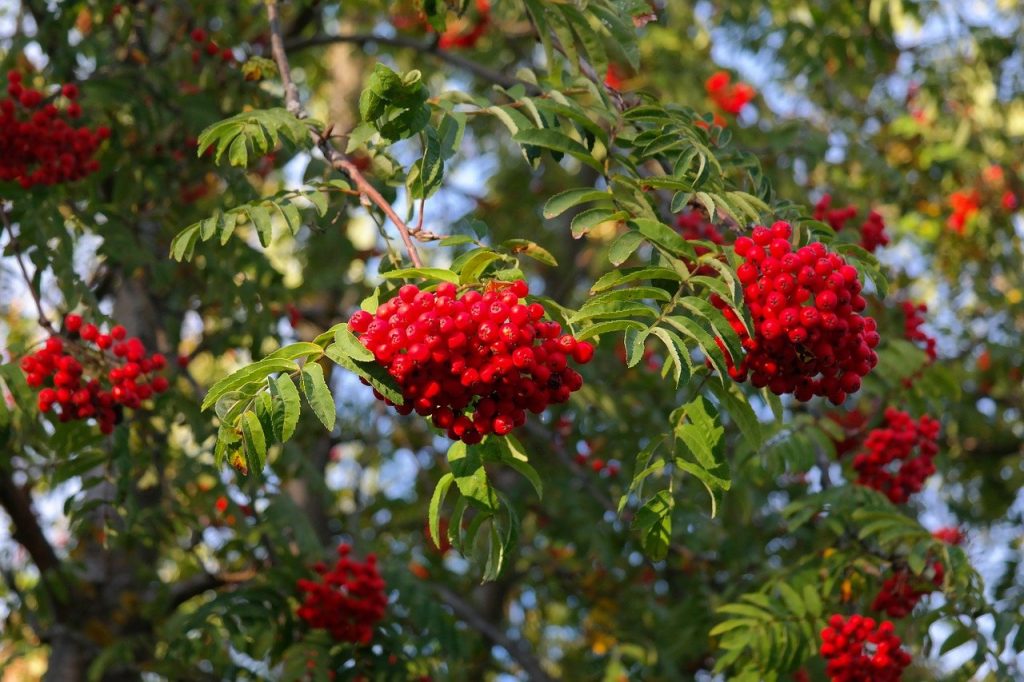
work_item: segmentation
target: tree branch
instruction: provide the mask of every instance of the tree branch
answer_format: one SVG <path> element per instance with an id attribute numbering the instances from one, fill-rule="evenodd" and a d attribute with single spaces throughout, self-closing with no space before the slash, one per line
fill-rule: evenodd
<path id="1" fill-rule="evenodd" d="M 14 526 L 13 536 L 27 551 L 41 573 L 58 568 L 60 561 L 51 545 L 44 535 L 33 510 L 31 500 L 27 493 L 16 485 L 10 470 L 0 466 L 0 504 L 10 516 Z"/>
<path id="2" fill-rule="evenodd" d="M 40 294 L 36 291 L 23 259 L 10 219 L 4 207 L 0 205 L 0 221 L 8 233 L 12 250 L 17 263 L 36 308 L 39 324 L 52 334 L 57 334 L 56 330 L 43 309 Z"/>
<path id="3" fill-rule="evenodd" d="M 424 41 L 402 36 L 384 36 L 373 34 L 343 34 L 330 36 L 325 35 L 289 42 L 288 49 L 294 51 L 320 46 L 342 43 L 354 44 L 362 48 L 373 43 L 409 49 L 430 56 L 464 70 L 485 81 L 499 85 L 504 88 L 510 88 L 520 84 L 526 87 L 531 93 L 536 94 L 540 92 L 536 85 L 528 81 L 511 76 L 485 66 L 465 57 L 439 48 L 434 40 Z"/>
<path id="4" fill-rule="evenodd" d="M 347 157 L 330 143 L 330 125 L 327 131 L 319 132 L 311 129 L 310 134 L 314 142 L 334 169 L 345 172 L 353 181 L 360 193 L 364 203 L 376 205 L 396 226 L 410 259 L 415 268 L 422 267 L 422 262 L 413 242 L 409 226 L 399 217 L 390 204 Z M 271 48 L 284 88 L 286 109 L 299 118 L 305 118 L 306 114 L 300 100 L 297 88 L 292 80 L 290 68 L 281 33 L 281 27 L 276 0 L 266 0 L 265 4 L 270 25 L 271 41 Z"/>
<path id="5" fill-rule="evenodd" d="M 547 682 L 552 679 L 543 669 L 540 663 L 523 645 L 522 641 L 512 639 L 499 628 L 482 616 L 468 603 L 461 597 L 444 586 L 436 586 L 436 591 L 441 598 L 454 612 L 457 617 L 476 630 L 493 643 L 505 649 L 508 653 L 523 669 L 530 679 Z"/>

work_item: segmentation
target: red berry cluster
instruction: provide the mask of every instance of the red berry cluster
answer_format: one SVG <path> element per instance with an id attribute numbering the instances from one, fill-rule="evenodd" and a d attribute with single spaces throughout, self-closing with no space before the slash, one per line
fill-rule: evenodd
<path id="1" fill-rule="evenodd" d="M 716 295 L 711 296 L 712 303 L 719 307 L 741 339 L 746 353 L 740 362 L 728 357 L 730 376 L 741 382 L 749 378 L 757 388 L 766 387 L 777 395 L 792 393 L 798 400 L 807 401 L 816 395 L 826 397 L 835 404 L 843 403 L 848 395 L 860 389 L 862 379 L 878 362 L 874 348 L 880 343 L 874 319 L 859 314 L 866 306 L 856 268 L 818 242 L 794 250 L 790 242 L 791 226 L 784 222 L 777 222 L 770 228 L 755 226 L 751 237 L 739 237 L 734 246 L 736 254 L 745 260 L 736 270 L 754 325 L 754 336 L 747 333 L 736 312 Z"/>
<path id="2" fill-rule="evenodd" d="M 438 41 L 438 48 L 442 49 L 463 48 L 473 48 L 490 27 L 491 19 L 491 8 L 489 0 L 476 0 L 475 4 L 477 12 L 477 17 L 473 19 L 468 30 L 459 25 L 448 28 L 440 37 Z"/>
<path id="3" fill-rule="evenodd" d="M 677 219 L 677 226 L 683 239 L 708 241 L 720 246 L 726 242 L 719 228 L 709 221 L 703 213 L 697 210 L 689 210 L 679 215 Z M 711 251 L 707 247 L 695 246 L 697 255 L 702 255 Z"/>
<path id="4" fill-rule="evenodd" d="M 892 621 L 884 621 L 878 624 L 871 618 L 855 614 L 846 619 L 837 614 L 830 617 L 828 626 L 821 631 L 822 643 L 820 650 L 822 657 L 827 661 L 826 672 L 832 682 L 900 682 L 903 670 L 911 661 L 910 655 L 901 648 L 902 641 L 894 632 Z"/>
<path id="5" fill-rule="evenodd" d="M 431 415 L 434 426 L 446 430 L 449 438 L 470 444 L 479 442 L 489 433 L 504 435 L 525 422 L 527 410 L 539 415 L 550 403 L 563 403 L 583 384 L 583 378 L 567 364 L 569 358 L 582 365 L 592 360 L 594 347 L 563 332 L 558 322 L 543 322 L 544 308 L 538 303 L 526 305 L 520 300 L 528 294 L 528 284 L 521 280 L 510 283 L 491 282 L 484 293 L 472 289 L 459 296 L 455 285 L 442 282 L 433 293 L 410 284 L 402 287 L 397 297 L 379 306 L 375 316 L 360 310 L 349 320 L 349 328 L 400 384 L 405 402 L 396 408 L 400 414 Z M 375 391 L 377 398 L 393 404 Z"/>
<path id="6" fill-rule="evenodd" d="M 305 597 L 296 614 L 311 627 L 327 630 L 336 641 L 345 641 L 360 644 L 368 644 L 372 639 L 374 626 L 384 617 L 387 603 L 385 584 L 377 569 L 376 557 L 371 553 L 363 563 L 349 557 L 351 546 L 342 543 L 338 549 L 339 557 L 333 568 L 329 569 L 321 562 L 313 568 L 320 576 L 320 581 L 300 579 L 297 584 L 299 590 L 305 593 Z"/>
<path id="7" fill-rule="evenodd" d="M 924 315 L 927 311 L 927 305 L 923 303 L 915 304 L 904 300 L 902 307 L 904 318 L 904 334 L 906 339 L 912 342 L 923 344 L 926 353 L 932 362 L 937 358 L 936 348 L 936 339 L 927 334 L 921 327 L 925 322 Z"/>
<path id="8" fill-rule="evenodd" d="M 229 48 L 222 48 L 213 40 L 208 38 L 207 32 L 203 29 L 198 27 L 192 30 L 190 34 L 191 41 L 203 47 L 192 50 L 191 57 L 193 64 L 198 64 L 204 54 L 210 58 L 214 58 L 219 57 L 222 62 L 229 63 L 234 62 L 235 58 L 233 50 Z"/>
<path id="9" fill-rule="evenodd" d="M 723 71 L 718 71 L 708 78 L 705 83 L 706 92 L 721 109 L 731 114 L 736 115 L 750 102 L 754 99 L 756 92 L 749 84 L 741 82 L 732 84 L 730 73 Z"/>
<path id="10" fill-rule="evenodd" d="M 167 365 L 164 356 L 158 353 L 149 355 L 139 338 L 128 338 L 124 327 L 118 325 L 111 328 L 109 333 L 101 333 L 94 324 L 84 324 L 80 316 L 72 314 L 65 317 L 65 327 L 70 343 L 52 335 L 40 350 L 23 358 L 20 364 L 29 386 L 39 388 L 38 409 L 45 413 L 58 408 L 60 421 L 96 419 L 102 433 L 109 434 L 120 420 L 123 408 L 136 409 L 153 394 L 166 391 L 169 386 L 167 378 L 156 374 Z"/>
<path id="11" fill-rule="evenodd" d="M 66 103 L 62 109 L 45 97 L 41 91 L 25 87 L 20 73 L 12 71 L 7 74 L 9 98 L 0 100 L 0 181 L 17 181 L 25 190 L 37 185 L 51 185 L 80 179 L 98 170 L 99 164 L 93 157 L 101 142 L 109 137 L 110 129 L 102 126 L 93 131 L 86 127 L 75 128 L 69 122 L 81 116 L 82 110 L 77 101 L 79 94 L 77 85 L 65 84 L 58 93 Z"/>
<path id="12" fill-rule="evenodd" d="M 860 246 L 869 252 L 874 253 L 879 247 L 889 245 L 890 237 L 886 234 L 883 217 L 877 211 L 871 210 L 865 220 L 860 227 Z M 826 193 L 815 206 L 813 215 L 814 219 L 828 223 L 837 232 L 843 228 L 847 222 L 855 217 L 858 211 L 856 207 L 850 206 L 835 209 L 831 208 L 832 197 Z"/>
<path id="13" fill-rule="evenodd" d="M 979 212 L 981 197 L 977 189 L 954 191 L 949 197 L 949 202 L 952 212 L 947 222 L 949 227 L 959 234 L 963 234 L 967 223 Z"/>
<path id="14" fill-rule="evenodd" d="M 870 430 L 864 442 L 864 450 L 855 456 L 853 466 L 858 474 L 857 483 L 885 493 L 893 503 L 900 504 L 905 503 L 911 494 L 918 492 L 927 478 L 935 472 L 934 457 L 938 450 L 937 439 L 940 428 L 939 422 L 925 415 L 916 421 L 906 413 L 893 408 L 887 408 L 884 414 L 886 426 Z M 898 469 L 893 473 L 893 469 L 898 463 Z"/>
<path id="15" fill-rule="evenodd" d="M 813 216 L 814 219 L 829 224 L 832 229 L 838 232 L 845 226 L 847 222 L 855 217 L 857 213 L 857 208 L 851 205 L 841 208 L 831 208 L 832 198 L 830 194 L 824 194 L 814 207 Z"/>
<path id="16" fill-rule="evenodd" d="M 901 567 L 894 570 L 893 574 L 884 581 L 882 586 L 872 603 L 872 610 L 882 612 L 893 618 L 903 618 L 910 614 L 922 597 L 934 591 L 941 586 L 944 578 L 944 567 L 940 562 L 936 561 L 931 564 L 930 569 L 932 576 L 930 580 L 922 576 L 914 576 L 907 567 Z"/>
<path id="17" fill-rule="evenodd" d="M 932 534 L 934 538 L 947 544 L 957 546 L 963 543 L 965 536 L 962 530 L 954 526 L 952 527 L 944 527 L 937 530 Z"/>

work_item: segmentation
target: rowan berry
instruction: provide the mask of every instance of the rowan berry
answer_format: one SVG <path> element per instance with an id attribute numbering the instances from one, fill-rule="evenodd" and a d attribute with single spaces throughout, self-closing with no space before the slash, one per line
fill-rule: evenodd
<path id="1" fill-rule="evenodd" d="M 472 288 L 459 296 L 455 285 L 443 282 L 432 293 L 412 284 L 401 286 L 396 297 L 380 305 L 374 314 L 358 310 L 349 321 L 349 328 L 401 386 L 404 404 L 395 408 L 402 414 L 416 413 L 428 417 L 452 439 L 474 444 L 488 434 L 505 435 L 525 422 L 527 411 L 541 413 L 549 404 L 567 401 L 571 393 L 582 386 L 582 377 L 567 365 L 569 356 L 580 365 L 592 360 L 594 346 L 563 333 L 558 323 L 543 321 L 544 309 L 538 303 L 524 304 L 520 300 L 530 292 L 526 281 L 518 280 L 510 283 L 492 282 L 482 292 Z"/>
<path id="2" fill-rule="evenodd" d="M 136 409 L 153 394 L 166 391 L 170 384 L 166 378 L 155 374 L 167 364 L 163 355 L 147 356 L 141 341 L 134 337 L 117 346 L 126 349 L 124 354 L 105 353 L 112 341 L 112 335 L 102 334 L 92 323 L 83 325 L 82 316 L 71 314 L 65 317 L 64 326 L 69 335 L 67 343 L 58 336 L 49 337 L 40 350 L 22 359 L 21 366 L 29 386 L 40 389 L 37 403 L 40 411 L 46 413 L 55 411 L 60 421 L 96 419 L 102 433 L 110 433 L 121 419 L 123 408 Z M 110 331 L 124 337 L 123 327 L 116 327 Z M 117 359 L 122 355 L 129 355 L 127 363 Z"/>
<path id="3" fill-rule="evenodd" d="M 326 630 L 334 640 L 366 645 L 372 640 L 374 627 L 385 615 L 387 603 L 385 584 L 379 573 L 375 556 L 371 554 L 363 562 L 350 558 L 350 546 L 343 544 L 338 547 L 339 558 L 330 570 L 321 564 L 314 565 L 314 572 L 318 574 L 319 580 L 300 579 L 297 584 L 299 591 L 305 595 L 297 614 L 309 627 Z"/>
<path id="4" fill-rule="evenodd" d="M 875 349 L 879 342 L 874 319 L 859 315 L 865 306 L 856 270 L 839 255 L 831 252 L 822 244 L 814 243 L 794 251 L 789 241 L 791 229 L 787 223 L 777 222 L 771 228 L 756 226 L 749 237 L 738 237 L 732 248 L 744 261 L 737 270 L 744 286 L 744 300 L 753 320 L 753 334 L 749 333 L 741 317 L 717 295 L 712 295 L 710 302 L 721 310 L 740 339 L 745 355 L 738 359 L 731 357 L 723 341 L 717 340 L 725 355 L 730 376 L 739 382 L 749 380 L 758 388 L 766 387 L 776 394 L 793 394 L 798 400 L 805 401 L 816 395 L 826 397 L 835 404 L 843 403 L 848 393 L 859 391 L 861 380 L 877 363 Z"/>
<path id="5" fill-rule="evenodd" d="M 902 641 L 894 632 L 892 621 L 884 621 L 879 624 L 872 618 L 867 618 L 856 614 L 847 619 L 837 614 L 829 619 L 828 626 L 821 631 L 821 655 L 827 661 L 826 672 L 832 682 L 900 682 L 903 670 L 911 663 L 911 656 L 901 648 Z"/>
<path id="6" fill-rule="evenodd" d="M 911 494 L 918 492 L 927 478 L 935 472 L 934 458 L 938 450 L 937 439 L 940 428 L 939 422 L 925 415 L 916 421 L 907 413 L 888 407 L 885 411 L 885 425 L 870 431 L 864 441 L 863 451 L 854 456 L 853 465 L 858 474 L 857 483 L 884 493 L 895 504 L 905 503 Z"/>

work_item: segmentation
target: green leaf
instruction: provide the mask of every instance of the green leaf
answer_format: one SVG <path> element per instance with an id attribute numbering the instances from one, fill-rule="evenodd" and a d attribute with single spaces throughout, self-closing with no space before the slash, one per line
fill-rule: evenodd
<path id="1" fill-rule="evenodd" d="M 636 250 L 644 241 L 643 235 L 635 231 L 627 231 L 618 237 L 611 245 L 609 251 L 609 260 L 613 265 L 618 266 L 625 262 Z"/>
<path id="2" fill-rule="evenodd" d="M 574 239 L 578 239 L 582 237 L 595 227 L 605 222 L 616 221 L 620 221 L 629 215 L 623 211 L 617 211 L 611 208 L 593 208 L 579 212 L 574 216 L 571 222 L 571 232 Z"/>
<path id="3" fill-rule="evenodd" d="M 513 435 L 509 434 L 503 437 L 493 437 L 488 439 L 485 445 L 489 446 L 493 443 L 494 451 L 497 455 L 496 459 L 505 465 L 513 469 L 526 478 L 533 487 L 539 499 L 543 499 L 543 485 L 540 476 L 534 467 L 529 463 L 528 458 L 522 445 Z"/>
<path id="4" fill-rule="evenodd" d="M 666 558 L 671 541 L 671 516 L 674 506 L 674 499 L 669 491 L 662 490 L 647 502 L 638 510 L 632 526 L 641 533 L 641 544 L 646 555 L 656 561 Z"/>
<path id="5" fill-rule="evenodd" d="M 345 327 L 339 327 L 334 335 L 335 346 L 354 360 L 368 362 L 376 360 L 374 354 L 367 348 L 363 344 L 356 336 Z"/>
<path id="6" fill-rule="evenodd" d="M 548 128 L 549 129 L 537 129 L 521 130 L 514 135 L 513 139 L 523 145 L 530 145 L 545 148 L 553 151 L 567 154 L 579 160 L 599 172 L 603 172 L 603 167 L 583 145 L 569 137 L 560 131 Z"/>
<path id="7" fill-rule="evenodd" d="M 795 589 L 785 582 L 778 582 L 777 587 L 789 611 L 798 617 L 803 618 L 807 611 L 805 604 Z"/>
<path id="8" fill-rule="evenodd" d="M 497 525 L 498 521 L 497 517 L 490 517 L 490 522 L 488 525 L 488 553 L 483 575 L 481 579 L 485 582 L 496 580 L 502 569 L 504 562 L 504 558 L 505 546 L 503 542 Z"/>
<path id="9" fill-rule="evenodd" d="M 659 221 L 647 219 L 636 219 L 630 222 L 642 235 L 652 242 L 664 248 L 675 255 L 691 258 L 695 258 L 696 254 L 692 246 L 675 230 Z"/>
<path id="10" fill-rule="evenodd" d="M 333 430 L 337 417 L 335 404 L 330 390 L 325 381 L 322 367 L 318 363 L 310 362 L 303 366 L 301 377 L 302 389 L 308 403 L 315 414 L 328 431 Z"/>
<path id="11" fill-rule="evenodd" d="M 823 606 L 820 595 L 813 585 L 805 585 L 803 589 L 803 600 L 810 615 L 816 618 L 821 618 L 823 611 Z"/>
<path id="12" fill-rule="evenodd" d="M 262 246 L 267 247 L 271 244 L 273 234 L 271 217 L 269 211 L 261 205 L 252 205 L 247 208 L 248 216 L 256 230 Z"/>
<path id="13" fill-rule="evenodd" d="M 524 239 L 510 239 L 503 242 L 500 246 L 514 254 L 523 254 L 546 265 L 553 267 L 557 267 L 558 263 L 552 254 L 547 250 L 532 241 Z"/>
<path id="14" fill-rule="evenodd" d="M 404 400 L 401 390 L 394 378 L 389 374 L 385 368 L 375 361 L 364 362 L 356 360 L 346 354 L 338 347 L 331 345 L 326 349 L 325 353 L 332 361 L 365 379 L 374 388 L 385 397 L 397 405 L 403 404 Z"/>
<path id="15" fill-rule="evenodd" d="M 628 268 L 624 270 L 615 270 L 607 273 L 597 280 L 590 290 L 592 294 L 600 293 L 609 289 L 639 280 L 663 280 L 682 281 L 682 276 L 675 271 L 664 267 L 644 267 L 640 268 Z"/>
<path id="16" fill-rule="evenodd" d="M 702 467 L 709 470 L 716 468 L 719 464 L 716 454 L 724 433 L 724 428 L 717 423 L 717 414 L 710 402 L 699 395 L 677 411 L 678 420 L 674 427 L 674 433 L 680 439 Z"/>
<path id="17" fill-rule="evenodd" d="M 449 472 L 444 474 L 439 480 L 432 495 L 428 509 L 428 523 L 431 539 L 435 546 L 441 548 L 440 527 L 440 510 L 449 489 L 454 480 L 453 474 Z"/>
<path id="18" fill-rule="evenodd" d="M 279 372 L 293 372 L 298 370 L 298 366 L 294 361 L 272 357 L 268 357 L 239 370 L 215 383 L 207 393 L 201 407 L 203 411 L 214 405 L 220 398 L 229 393 L 240 389 L 250 384 L 263 382 L 270 375 Z"/>
<path id="19" fill-rule="evenodd" d="M 242 414 L 242 430 L 246 456 L 250 471 L 260 473 L 265 466 L 266 456 L 266 440 L 262 425 L 255 412 L 247 411 Z"/>
<path id="20" fill-rule="evenodd" d="M 941 656 L 973 640 L 973 632 L 968 628 L 960 626 L 951 633 L 943 643 L 939 650 L 939 655 Z"/>
<path id="21" fill-rule="evenodd" d="M 474 283 L 479 281 L 480 277 L 487 267 L 493 262 L 502 258 L 501 255 L 489 250 L 481 249 L 476 252 L 467 260 L 461 266 L 459 279 L 461 283 Z"/>
<path id="22" fill-rule="evenodd" d="M 449 449 L 447 456 L 454 478 L 455 483 L 462 495 L 469 499 L 472 504 L 484 510 L 495 511 L 498 507 L 498 500 L 496 492 L 490 484 L 478 450 L 470 448 L 460 441 L 453 444 Z"/>
<path id="23" fill-rule="evenodd" d="M 547 219 L 551 219 L 580 204 L 611 199 L 612 195 L 605 191 L 592 188 L 575 188 L 557 194 L 548 199 L 543 208 L 543 216 Z"/>
<path id="24" fill-rule="evenodd" d="M 282 443 L 288 441 L 294 433 L 299 419 L 301 408 L 299 393 L 290 375 L 280 375 L 270 383 L 270 389 L 275 398 L 273 409 L 271 416 L 274 434 L 277 440 Z"/>
<path id="25" fill-rule="evenodd" d="M 439 268 L 405 268 L 381 273 L 381 277 L 385 279 L 435 279 L 456 284 L 460 283 L 458 275 L 450 270 Z"/>
<path id="26" fill-rule="evenodd" d="M 287 360 L 310 359 L 319 358 L 323 353 L 323 349 L 316 344 L 308 342 L 297 342 L 282 347 L 266 356 L 266 359 L 280 359 Z"/>

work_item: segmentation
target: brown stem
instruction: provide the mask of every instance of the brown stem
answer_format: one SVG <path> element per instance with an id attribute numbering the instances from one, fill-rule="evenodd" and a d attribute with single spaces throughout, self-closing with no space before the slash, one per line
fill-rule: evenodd
<path id="1" fill-rule="evenodd" d="M 378 207 L 396 226 L 414 267 L 422 267 L 422 262 L 412 240 L 409 226 L 399 217 L 390 204 L 347 157 L 330 143 L 330 134 L 311 130 L 310 134 L 313 140 L 332 167 L 349 175 L 364 199 Z M 280 22 L 276 0 L 266 0 L 265 4 L 270 25 L 271 41 L 271 48 L 284 88 L 286 109 L 298 118 L 305 118 L 306 114 L 299 98 L 298 90 L 291 78 L 290 68 L 282 37 Z"/>

